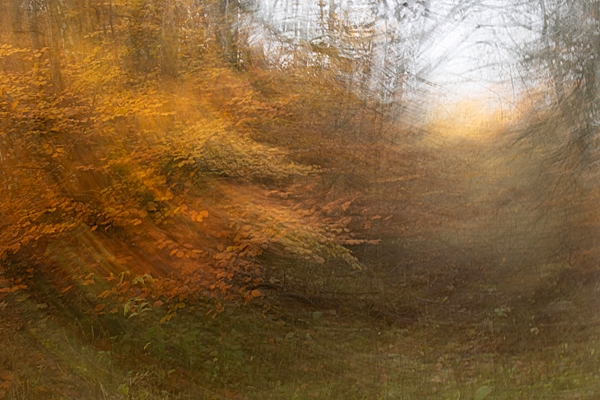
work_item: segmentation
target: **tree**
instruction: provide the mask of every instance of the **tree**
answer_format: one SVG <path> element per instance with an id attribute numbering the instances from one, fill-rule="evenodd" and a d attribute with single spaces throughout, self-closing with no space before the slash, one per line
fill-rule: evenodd
<path id="1" fill-rule="evenodd" d="M 577 0 L 566 2 L 557 2 L 550 0 L 540 0 L 536 3 L 532 3 L 532 15 L 538 15 L 541 22 L 538 26 L 537 38 L 522 55 L 525 76 L 533 81 L 540 82 L 540 77 L 547 76 L 549 85 L 552 89 L 551 102 L 563 122 L 563 127 L 570 132 L 567 147 L 577 151 L 579 168 L 586 168 L 590 166 L 593 142 L 598 130 L 599 93 L 600 87 L 598 83 L 599 76 L 598 60 L 600 56 L 600 2 Z M 523 25 L 536 26 L 531 23 L 523 22 Z"/>
<path id="2" fill-rule="evenodd" d="M 50 23 L 50 64 L 54 89 L 59 92 L 64 89 L 64 85 L 61 68 L 61 53 L 63 37 L 62 38 L 61 21 L 61 15 L 59 9 L 59 0 L 47 0 L 47 6 Z"/>
<path id="3" fill-rule="evenodd" d="M 162 18 L 161 52 L 161 72 L 165 75 L 174 78 L 178 76 L 178 63 L 179 41 L 179 30 L 180 22 L 179 7 L 176 0 L 166 0 Z"/>

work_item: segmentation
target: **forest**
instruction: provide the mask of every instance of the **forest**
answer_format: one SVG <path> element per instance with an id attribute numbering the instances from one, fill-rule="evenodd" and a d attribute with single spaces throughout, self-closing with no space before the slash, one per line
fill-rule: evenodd
<path id="1" fill-rule="evenodd" d="M 0 0 L 0 399 L 405 399 L 600 399 L 600 117 L 600 1 L 588 0 L 155 0 Z"/>

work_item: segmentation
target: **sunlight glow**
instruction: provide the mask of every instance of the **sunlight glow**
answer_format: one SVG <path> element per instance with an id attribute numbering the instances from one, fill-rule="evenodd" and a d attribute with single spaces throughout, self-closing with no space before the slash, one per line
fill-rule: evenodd
<path id="1" fill-rule="evenodd" d="M 469 99 L 457 102 L 440 103 L 434 108 L 430 118 L 428 128 L 437 135 L 444 138 L 477 139 L 485 138 L 503 128 L 510 119 L 510 113 L 498 107 L 490 107 L 488 103 L 480 99 Z"/>

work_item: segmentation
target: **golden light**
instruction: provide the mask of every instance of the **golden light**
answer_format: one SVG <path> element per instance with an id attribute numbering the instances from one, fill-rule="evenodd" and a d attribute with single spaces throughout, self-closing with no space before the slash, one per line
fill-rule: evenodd
<path id="1" fill-rule="evenodd" d="M 439 103 L 434 109 L 428 125 L 429 130 L 443 138 L 452 139 L 480 139 L 488 137 L 492 134 L 505 127 L 511 116 L 509 112 L 498 107 L 491 106 L 488 101 L 480 99 L 469 99 L 452 103 Z"/>

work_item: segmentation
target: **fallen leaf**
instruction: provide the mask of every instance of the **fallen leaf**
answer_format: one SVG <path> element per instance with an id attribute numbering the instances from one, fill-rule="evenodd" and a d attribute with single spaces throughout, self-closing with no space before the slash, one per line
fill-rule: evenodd
<path id="1" fill-rule="evenodd" d="M 485 385 L 480 387 L 479 387 L 475 393 L 474 398 L 474 400 L 483 400 L 487 398 L 492 392 L 492 387 Z"/>
<path id="2" fill-rule="evenodd" d="M 343 211 L 346 211 L 349 207 L 351 205 L 352 201 L 349 201 L 341 205 Z"/>

